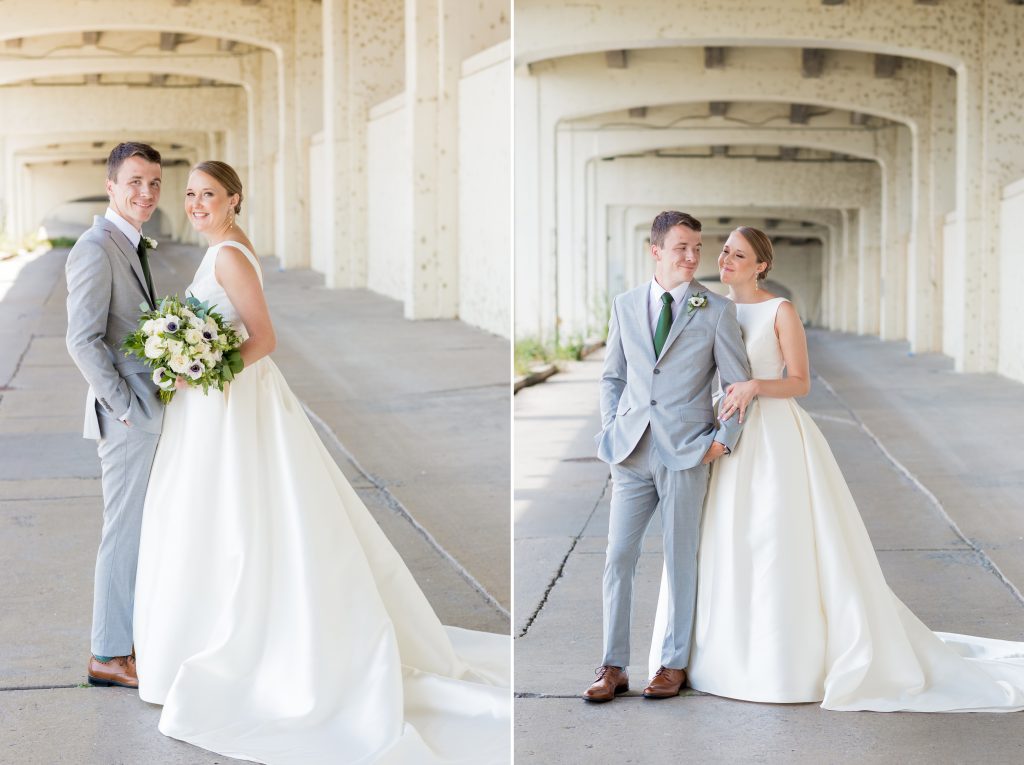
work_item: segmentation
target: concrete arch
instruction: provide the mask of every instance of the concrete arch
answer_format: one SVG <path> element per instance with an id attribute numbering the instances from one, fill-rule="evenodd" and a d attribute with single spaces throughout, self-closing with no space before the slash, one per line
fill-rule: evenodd
<path id="1" fill-rule="evenodd" d="M 586 188 L 587 182 L 567 176 L 574 172 L 562 157 L 563 134 L 587 129 L 572 124 L 605 113 L 640 107 L 656 108 L 681 103 L 717 101 L 746 101 L 760 103 L 794 103 L 853 111 L 890 120 L 908 128 L 908 139 L 857 136 L 857 130 L 847 130 L 846 137 L 854 146 L 830 142 L 812 127 L 803 128 L 812 145 L 879 160 L 884 170 L 883 185 L 887 199 L 878 265 L 867 270 L 883 270 L 887 283 L 885 304 L 862 312 L 859 331 L 881 331 L 884 337 L 913 336 L 916 347 L 934 347 L 934 315 L 941 315 L 939 291 L 919 275 L 933 272 L 936 256 L 933 203 L 944 213 L 942 198 L 918 193 L 937 172 L 951 174 L 952 162 L 935 162 L 934 134 L 953 129 L 953 119 L 939 123 L 929 101 L 937 80 L 941 87 L 949 78 L 947 71 L 922 62 L 910 62 L 896 79 L 876 79 L 872 69 L 827 71 L 819 78 L 803 78 L 797 65 L 764 68 L 757 60 L 740 62 L 738 70 L 705 70 L 700 49 L 682 50 L 642 51 L 629 57 L 626 69 L 608 69 L 603 62 L 581 57 L 544 62 L 530 76 L 521 68 L 516 84 L 526 95 L 525 131 L 534 131 L 536 155 L 520 152 L 516 160 L 537 165 L 516 174 L 527 178 L 526 190 L 537 184 L 539 198 L 564 205 L 563 192 L 546 196 L 544 178 L 555 174 L 554 188 Z M 602 134 L 594 129 L 579 143 L 592 155 L 608 149 L 641 148 L 652 143 L 638 133 L 619 129 Z M 581 215 L 542 208 L 537 222 L 540 231 L 553 228 L 561 234 L 562 222 Z M 741 137 L 743 129 L 719 122 L 715 129 L 727 131 L 715 137 L 707 124 L 708 144 L 750 141 Z M 667 76 L 683 82 L 679 89 L 664 86 Z M 917 293 L 915 305 L 901 305 L 910 291 Z M 866 299 L 877 302 L 878 290 L 873 289 Z M 528 235 L 516 239 L 532 246 Z M 865 274 L 867 283 L 878 280 Z"/>
<path id="2" fill-rule="evenodd" d="M 56 77 L 85 74 L 129 73 L 138 72 L 184 76 L 209 79 L 217 82 L 245 88 L 250 94 L 254 85 L 252 77 L 244 75 L 240 62 L 232 58 L 212 59 L 200 56 L 162 57 L 100 57 L 84 56 L 24 61 L 0 61 L 0 85 L 12 85 L 42 77 Z"/>
<path id="3" fill-rule="evenodd" d="M 719 2 L 700 0 L 690 3 L 685 14 L 673 0 L 647 0 L 643 14 L 629 0 L 614 0 L 601 4 L 600 13 L 586 5 L 566 5 L 554 0 L 522 0 L 517 5 L 517 40 L 523 42 L 516 50 L 516 65 L 596 51 L 651 48 L 683 45 L 706 46 L 775 46 L 829 48 L 907 56 L 953 67 L 976 63 L 979 54 L 974 44 L 986 23 L 984 10 L 992 13 L 1001 10 L 996 2 L 977 0 L 943 6 L 944 24 L 935 24 L 936 9 L 927 5 L 879 4 L 866 14 L 848 5 L 824 6 L 810 0 L 791 13 L 781 13 L 774 7 L 743 2 Z M 563 30 L 573 29 L 573 36 L 568 40 Z"/>
<path id="4" fill-rule="evenodd" d="M 185 5 L 168 4 L 157 0 L 140 0 L 127 4 L 114 0 L 95 0 L 87 4 L 74 3 L 62 8 L 60 14 L 44 15 L 39 13 L 38 3 L 27 0 L 7 0 L 4 11 L 4 30 L 0 31 L 0 40 L 87 31 L 127 31 L 138 30 L 171 32 L 219 37 L 269 49 L 280 55 L 290 43 L 289 31 L 292 27 L 291 3 L 273 3 L 241 4 L 230 0 L 211 0 Z"/>

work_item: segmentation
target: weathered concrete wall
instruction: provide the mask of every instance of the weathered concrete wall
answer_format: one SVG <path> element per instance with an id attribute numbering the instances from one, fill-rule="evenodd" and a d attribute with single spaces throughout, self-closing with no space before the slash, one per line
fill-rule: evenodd
<path id="1" fill-rule="evenodd" d="M 511 288 L 511 187 L 509 181 L 511 170 L 511 92 L 509 73 L 510 48 L 506 42 L 474 56 L 465 62 L 459 89 L 459 103 L 473 105 L 459 112 L 459 230 L 458 234 L 460 318 L 506 338 L 511 335 L 510 302 L 508 298 Z"/>
<path id="2" fill-rule="evenodd" d="M 367 286 L 371 289 L 399 300 L 404 299 L 409 280 L 416 278 L 409 266 L 412 232 L 411 205 L 411 167 L 409 159 L 409 137 L 407 131 L 405 96 L 399 95 L 373 108 L 368 128 L 368 172 L 369 184 L 368 207 L 368 277 Z"/>
<path id="3" fill-rule="evenodd" d="M 1003 196 L 1001 213 L 1000 270 L 1000 299 L 999 373 L 1019 381 L 1024 381 L 1024 322 L 1021 318 L 1020 303 L 1020 288 L 1024 281 L 1024 236 L 1020 224 L 1024 217 L 1024 178 L 1008 186 Z"/>

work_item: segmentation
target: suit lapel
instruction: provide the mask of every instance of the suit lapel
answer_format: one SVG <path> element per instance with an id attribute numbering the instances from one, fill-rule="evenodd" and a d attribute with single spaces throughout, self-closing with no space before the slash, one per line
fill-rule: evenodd
<path id="1" fill-rule="evenodd" d="M 654 353 L 654 343 L 652 331 L 650 324 L 648 301 L 648 296 L 651 288 L 650 283 L 646 283 L 643 287 L 635 289 L 634 299 L 634 309 L 640 324 L 640 332 L 646 341 L 645 346 L 648 350 L 649 355 L 652 362 L 656 361 Z"/>
<path id="2" fill-rule="evenodd" d="M 136 277 L 147 304 L 152 305 L 138 253 L 122 231 L 104 217 L 96 216 L 95 223 L 101 226 L 111 235 L 112 240 L 126 259 Z"/>
<path id="3" fill-rule="evenodd" d="M 689 299 L 697 292 L 706 292 L 706 288 L 695 280 L 692 280 L 684 294 L 678 314 L 672 325 L 668 336 L 662 349 L 661 356 L 658 357 L 659 360 L 664 357 L 675 340 L 686 326 L 693 318 L 697 311 L 702 309 L 696 309 L 691 312 L 687 312 L 688 304 Z"/>

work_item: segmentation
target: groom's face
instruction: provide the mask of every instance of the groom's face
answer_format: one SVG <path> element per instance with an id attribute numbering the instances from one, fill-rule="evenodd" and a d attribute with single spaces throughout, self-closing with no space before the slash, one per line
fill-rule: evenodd
<path id="1" fill-rule="evenodd" d="M 106 185 L 112 209 L 140 231 L 143 224 L 149 220 L 155 211 L 160 197 L 162 174 L 161 165 L 150 161 L 140 156 L 132 156 L 125 160 L 117 171 L 116 180 L 107 180 Z"/>
<path id="2" fill-rule="evenodd" d="M 656 262 L 655 275 L 660 285 L 665 289 L 669 290 L 685 282 L 691 282 L 700 263 L 701 249 L 701 233 L 682 225 L 676 225 L 667 232 L 662 248 L 652 244 L 652 253 Z"/>

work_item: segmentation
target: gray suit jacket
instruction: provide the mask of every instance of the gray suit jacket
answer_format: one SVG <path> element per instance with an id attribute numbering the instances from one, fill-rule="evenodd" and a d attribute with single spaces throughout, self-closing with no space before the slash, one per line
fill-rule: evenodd
<path id="1" fill-rule="evenodd" d="M 105 218 L 96 216 L 92 227 L 77 240 L 66 261 L 68 326 L 66 341 L 70 355 L 90 386 L 86 403 L 84 437 L 96 439 L 101 436 L 98 418 L 98 407 L 111 417 L 128 420 L 132 426 L 151 433 L 159 433 L 162 425 L 163 407 L 149 369 L 139 358 L 126 356 L 120 349 L 125 336 L 136 329 L 141 312 L 140 304 L 149 302 L 145 286 L 145 278 L 136 250 L 122 232 Z"/>
<path id="2" fill-rule="evenodd" d="M 750 369 L 734 303 L 710 291 L 694 280 L 689 285 L 660 356 L 655 358 L 648 311 L 649 282 L 616 297 L 612 305 L 601 390 L 602 431 L 596 437 L 599 458 L 614 465 L 629 456 L 650 424 L 654 446 L 665 466 L 675 471 L 696 467 L 715 439 L 732 449 L 737 442 L 742 427 L 735 415 L 717 429 L 711 394 L 716 372 L 720 374 L 723 389 L 732 383 L 749 379 Z M 687 314 L 687 300 L 699 291 L 707 296 L 707 304 Z"/>

